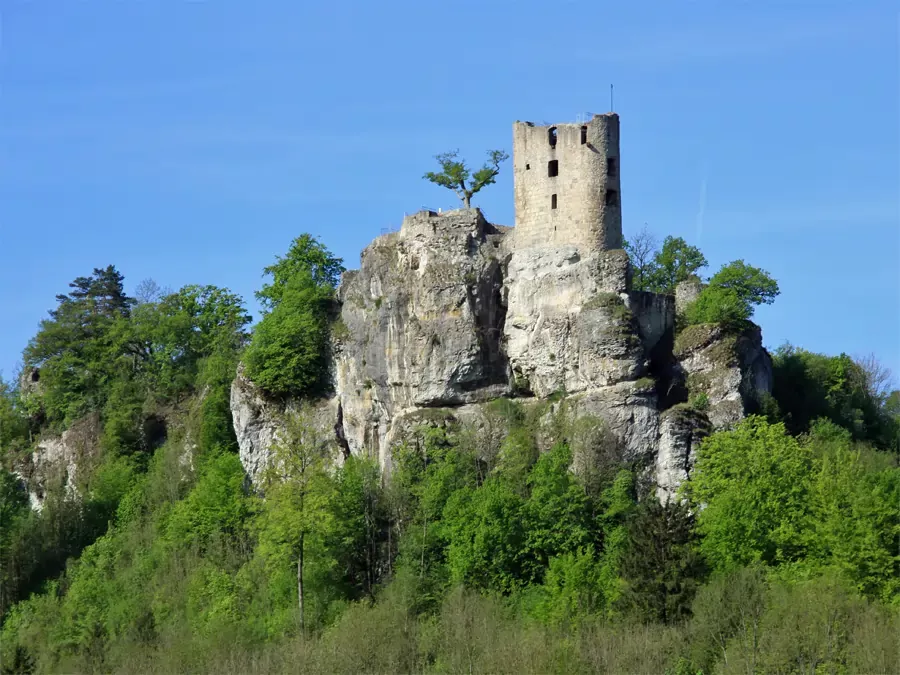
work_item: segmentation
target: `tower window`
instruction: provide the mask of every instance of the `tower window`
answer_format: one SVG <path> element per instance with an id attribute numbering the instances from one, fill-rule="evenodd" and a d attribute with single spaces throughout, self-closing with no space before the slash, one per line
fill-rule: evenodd
<path id="1" fill-rule="evenodd" d="M 528 170 L 530 170 L 530 164 L 526 163 L 525 169 Z"/>
<path id="2" fill-rule="evenodd" d="M 557 209 L 557 205 L 558 201 L 557 198 L 557 194 L 552 194 L 551 197 L 551 209 Z"/>
<path id="3" fill-rule="evenodd" d="M 554 177 L 558 176 L 558 160 L 552 160 L 548 162 L 548 177 Z"/>
<path id="4" fill-rule="evenodd" d="M 614 178 L 617 174 L 617 159 L 614 157 L 607 157 L 607 175 Z"/>
<path id="5" fill-rule="evenodd" d="M 551 127 L 548 131 L 548 138 L 549 144 L 551 148 L 555 148 L 557 143 L 557 127 Z"/>
<path id="6" fill-rule="evenodd" d="M 608 189 L 605 194 L 605 205 L 610 206 L 614 206 L 618 205 L 618 193 L 616 190 Z"/>
<path id="7" fill-rule="evenodd" d="M 587 133 L 588 129 L 587 126 L 581 126 L 580 136 L 580 140 L 581 144 L 586 144 L 587 142 Z"/>

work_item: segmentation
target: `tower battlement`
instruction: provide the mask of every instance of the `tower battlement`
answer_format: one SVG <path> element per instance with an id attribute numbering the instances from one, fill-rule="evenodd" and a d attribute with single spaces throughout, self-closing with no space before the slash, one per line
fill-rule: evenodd
<path id="1" fill-rule="evenodd" d="M 515 207 L 515 247 L 520 249 L 545 246 L 576 245 L 583 253 L 621 248 L 622 240 L 619 138 L 619 117 L 614 112 L 595 116 L 585 124 L 559 124 L 547 126 L 537 126 L 529 122 L 515 122 L 513 129 L 513 164 Z"/>

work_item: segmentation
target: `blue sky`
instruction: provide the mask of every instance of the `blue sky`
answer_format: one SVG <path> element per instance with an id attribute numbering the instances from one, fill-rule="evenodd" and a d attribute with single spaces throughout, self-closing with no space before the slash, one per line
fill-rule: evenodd
<path id="1" fill-rule="evenodd" d="M 894 2 L 553 2 L 327 2 L 204 0 L 0 0 L 0 308 L 0 369 L 9 378 L 37 324 L 72 278 L 115 263 L 132 288 L 145 277 L 174 288 L 190 283 L 223 285 L 244 296 L 253 312 L 262 269 L 300 233 L 311 232 L 355 268 L 361 249 L 385 228 L 398 226 L 405 212 L 454 205 L 454 195 L 421 179 L 438 152 L 456 148 L 478 161 L 489 147 L 510 149 L 513 120 L 573 122 L 580 113 L 608 111 L 611 82 L 622 129 L 622 197 L 626 236 L 645 224 L 658 236 L 679 235 L 704 249 L 713 270 L 737 257 L 768 270 L 780 283 L 782 296 L 756 314 L 768 347 L 790 342 L 825 353 L 875 354 L 896 373 L 900 372 L 900 16 Z M 494 223 L 513 224 L 509 165 L 498 181 L 475 200 Z"/>

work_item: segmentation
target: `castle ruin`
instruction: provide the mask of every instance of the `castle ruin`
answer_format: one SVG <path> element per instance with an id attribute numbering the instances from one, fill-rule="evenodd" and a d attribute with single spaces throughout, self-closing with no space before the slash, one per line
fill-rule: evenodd
<path id="1" fill-rule="evenodd" d="M 344 272 L 338 292 L 341 332 L 332 335 L 333 396 L 319 405 L 323 427 L 332 427 L 344 451 L 376 457 L 389 475 L 393 448 L 422 424 L 436 425 L 455 420 L 475 430 L 491 424 L 490 402 L 510 397 L 547 414 L 563 399 L 569 415 L 601 419 L 624 460 L 642 463 L 658 482 L 661 500 L 671 497 L 688 472 L 696 442 L 707 428 L 724 428 L 743 417 L 757 391 L 770 391 L 771 367 L 757 328 L 737 340 L 708 329 L 675 347 L 676 297 L 632 289 L 629 257 L 623 249 L 620 174 L 619 116 L 608 112 L 581 123 L 540 126 L 520 121 L 513 125 L 514 228 L 490 223 L 478 208 L 418 212 L 405 217 L 399 230 L 381 234 L 362 251 L 359 269 Z M 265 465 L 278 422 L 272 404 L 241 375 L 232 387 L 232 411 L 243 464 L 253 480 Z M 707 411 L 694 411 L 688 404 L 689 393 L 707 395 Z M 679 288 L 678 305 L 691 301 L 699 289 Z"/>

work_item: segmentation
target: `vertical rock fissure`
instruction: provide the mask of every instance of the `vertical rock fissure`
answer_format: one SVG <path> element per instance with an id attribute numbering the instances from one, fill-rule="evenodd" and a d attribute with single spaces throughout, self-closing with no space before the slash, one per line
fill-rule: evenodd
<path id="1" fill-rule="evenodd" d="M 338 401 L 337 412 L 337 419 L 334 428 L 335 437 L 339 446 L 341 448 L 344 460 L 350 459 L 351 451 L 350 447 L 345 435 L 343 423 L 343 409 L 342 404 Z"/>

